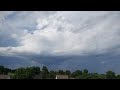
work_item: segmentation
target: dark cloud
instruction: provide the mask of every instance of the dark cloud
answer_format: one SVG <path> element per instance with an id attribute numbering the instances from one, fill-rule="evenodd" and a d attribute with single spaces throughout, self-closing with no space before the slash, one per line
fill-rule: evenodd
<path id="1" fill-rule="evenodd" d="M 46 65 L 52 69 L 52 68 L 63 69 L 72 69 L 87 68 L 91 71 L 95 71 L 102 72 L 108 69 L 112 69 L 118 72 L 120 70 L 118 70 L 113 66 L 119 67 L 118 61 L 119 57 L 120 49 L 119 50 L 120 42 L 120 29 L 120 12 L 104 11 L 100 12 L 90 11 L 86 12 L 72 11 L 69 12 L 63 11 L 54 12 L 50 11 L 51 12 L 43 11 L 32 11 L 28 12 L 24 11 L 16 12 L 9 12 L 5 11 L 5 12 L 1 11 L 0 14 L 0 57 L 0 63 L 4 65 L 9 66 L 14 65 L 14 67 L 26 66 L 39 65 L 39 66 Z M 97 59 L 95 55 L 100 55 L 102 54 L 103 55 L 98 58 Z M 8 58 L 12 59 L 10 60 L 12 61 L 8 61 Z M 16 57 L 16 56 L 20 56 L 21 57 Z M 47 57 L 45 56 L 43 55 L 47 55 Z"/>

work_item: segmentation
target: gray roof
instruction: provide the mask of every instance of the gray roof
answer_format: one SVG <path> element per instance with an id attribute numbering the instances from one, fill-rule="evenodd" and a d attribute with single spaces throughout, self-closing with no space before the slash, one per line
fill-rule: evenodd
<path id="1" fill-rule="evenodd" d="M 69 75 L 56 75 L 56 79 L 69 79 L 68 76 Z"/>
<path id="2" fill-rule="evenodd" d="M 8 75 L 0 75 L 0 79 L 10 79 L 10 76 Z"/>

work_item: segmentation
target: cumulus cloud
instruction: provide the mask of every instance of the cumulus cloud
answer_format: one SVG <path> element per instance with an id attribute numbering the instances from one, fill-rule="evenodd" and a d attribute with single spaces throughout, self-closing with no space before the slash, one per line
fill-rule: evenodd
<path id="1" fill-rule="evenodd" d="M 43 11 L 45 12 L 12 12 L 7 15 L 8 13 L 4 15 L 4 13 L 1 17 L 6 17 L 7 18 L 2 21 L 0 21 L 0 28 L 1 26 L 0 35 L 1 39 L 0 44 L 0 53 L 3 54 L 24 54 L 22 53 L 29 54 L 36 54 L 63 55 L 83 55 L 100 54 L 110 52 L 115 52 L 119 53 L 119 50 L 116 51 L 116 47 L 118 50 L 120 47 L 120 29 L 119 25 L 120 23 L 120 12 L 110 12 L 106 11 L 102 12 L 98 11 L 99 12 L 92 11 L 86 12 L 88 11 L 81 12 L 77 11 L 72 12 L 74 11 L 68 12 L 69 11 L 64 12 L 60 11 L 56 12 L 49 12 Z M 2 44 L 3 40 L 9 42 L 6 46 L 6 43 L 3 43 Z M 4 21 L 8 23 L 3 25 L 2 25 Z"/>
<path id="2" fill-rule="evenodd" d="M 31 11 L 27 11 L 29 12 L 23 11 L 24 12 L 20 11 L 18 12 L 16 11 L 1 11 L 0 14 L 0 45 L 1 47 L 14 46 L 18 46 L 19 38 L 16 37 L 20 37 L 24 36 L 24 34 L 26 31 L 31 32 L 36 26 L 35 27 L 36 23 L 36 19 L 39 17 L 40 18 L 44 18 L 55 12 L 44 12 L 40 11 L 42 12 L 33 11 L 35 12 Z"/>

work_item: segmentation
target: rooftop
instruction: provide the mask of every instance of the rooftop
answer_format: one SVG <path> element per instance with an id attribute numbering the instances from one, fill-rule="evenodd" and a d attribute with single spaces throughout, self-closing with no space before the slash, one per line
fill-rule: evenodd
<path id="1" fill-rule="evenodd" d="M 56 75 L 56 79 L 69 79 L 68 76 L 69 75 Z"/>
<path id="2" fill-rule="evenodd" d="M 10 76 L 8 75 L 0 75 L 0 79 L 10 79 Z"/>

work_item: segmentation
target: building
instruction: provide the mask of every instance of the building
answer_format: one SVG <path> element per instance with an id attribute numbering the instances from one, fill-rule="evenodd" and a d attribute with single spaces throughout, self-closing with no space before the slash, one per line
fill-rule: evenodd
<path id="1" fill-rule="evenodd" d="M 56 79 L 69 79 L 68 75 L 56 75 Z"/>
<path id="2" fill-rule="evenodd" d="M 0 79 L 10 79 L 10 75 L 0 75 Z"/>

